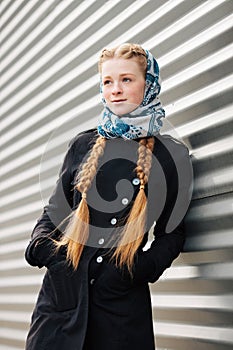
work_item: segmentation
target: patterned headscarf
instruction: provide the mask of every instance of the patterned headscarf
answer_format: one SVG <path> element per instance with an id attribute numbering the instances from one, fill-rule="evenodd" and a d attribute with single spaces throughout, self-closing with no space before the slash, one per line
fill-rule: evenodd
<path id="1" fill-rule="evenodd" d="M 102 120 L 100 121 L 97 129 L 99 134 L 109 139 L 114 138 L 121 137 L 125 139 L 129 139 L 142 138 L 146 136 L 152 136 L 158 133 L 163 124 L 162 120 L 165 116 L 165 112 L 158 97 L 161 87 L 159 73 L 159 67 L 157 62 L 153 55 L 149 51 L 145 50 L 147 59 L 147 66 L 145 90 L 143 100 L 137 108 L 131 112 L 122 116 L 115 115 L 107 106 L 105 99 L 101 98 L 104 105 L 104 109 L 102 115 Z M 102 82 L 100 88 L 102 94 Z"/>

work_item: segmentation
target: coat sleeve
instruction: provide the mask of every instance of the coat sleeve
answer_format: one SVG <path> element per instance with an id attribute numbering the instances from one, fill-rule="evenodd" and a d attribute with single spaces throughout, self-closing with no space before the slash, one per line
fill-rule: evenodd
<path id="1" fill-rule="evenodd" d="M 72 140 L 69 145 L 69 147 L 64 159 L 63 164 L 60 170 L 58 179 L 56 185 L 47 205 L 45 206 L 42 214 L 38 220 L 32 232 L 30 241 L 25 253 L 25 258 L 30 265 L 40 267 L 47 266 L 58 259 L 64 258 L 64 249 L 55 254 L 54 244 L 51 238 L 58 238 L 61 233 L 63 226 L 57 228 L 72 211 L 73 201 L 73 189 L 72 184 L 73 178 L 74 154 L 74 141 Z"/>
<path id="2" fill-rule="evenodd" d="M 184 221 L 184 217 L 186 213 L 191 199 L 192 191 L 192 170 L 191 159 L 187 148 L 183 146 L 177 146 L 179 154 L 175 162 L 175 167 L 173 161 L 173 167 L 167 166 L 166 170 L 167 190 L 167 198 L 162 212 L 156 223 L 153 233 L 154 234 L 154 238 L 149 249 L 145 251 L 140 251 L 136 257 L 134 269 L 134 280 L 138 282 L 155 282 L 169 266 L 170 267 L 174 259 L 176 259 L 182 250 L 185 240 Z"/>

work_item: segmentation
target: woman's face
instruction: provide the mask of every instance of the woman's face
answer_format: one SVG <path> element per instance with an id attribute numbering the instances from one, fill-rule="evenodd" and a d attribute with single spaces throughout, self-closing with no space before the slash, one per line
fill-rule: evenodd
<path id="1" fill-rule="evenodd" d="M 108 60 L 104 61 L 102 65 L 102 73 L 101 73 L 103 88 L 103 96 L 106 100 L 106 104 L 113 113 L 119 116 L 129 113 L 136 109 L 140 105 L 142 101 L 144 96 L 145 84 L 145 78 L 143 73 L 140 68 L 138 62 L 134 59 L 113 58 Z"/>

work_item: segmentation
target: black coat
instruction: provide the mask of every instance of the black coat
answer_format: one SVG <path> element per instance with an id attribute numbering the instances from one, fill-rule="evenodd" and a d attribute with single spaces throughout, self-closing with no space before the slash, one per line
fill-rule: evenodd
<path id="1" fill-rule="evenodd" d="M 155 282 L 178 255 L 182 249 L 184 241 L 183 223 L 182 219 L 187 209 L 191 194 L 190 190 L 192 173 L 190 160 L 187 147 L 169 137 L 160 135 L 156 136 L 150 178 L 146 191 L 148 199 L 148 215 L 147 230 L 156 222 L 153 242 L 148 250 L 142 250 L 148 238 L 147 232 L 135 258 L 134 274 L 132 279 L 126 269 L 122 271 L 108 258 L 109 246 L 114 245 L 114 239 L 117 234 L 117 226 L 122 224 L 120 219 L 126 216 L 139 189 L 134 170 L 137 159 L 138 142 L 119 139 L 107 140 L 105 151 L 101 159 L 96 178 L 88 194 L 87 199 L 90 211 L 90 233 L 88 243 L 85 247 L 77 270 L 75 272 L 65 261 L 65 250 L 60 250 L 58 254 L 54 253 L 52 241 L 48 237 L 60 234 L 65 224 L 61 225 L 59 230 L 53 230 L 80 202 L 80 193 L 73 189 L 75 180 L 80 164 L 95 141 L 96 131 L 90 130 L 78 135 L 70 144 L 54 192 L 37 223 L 33 231 L 31 240 L 25 254 L 27 260 L 31 265 L 41 267 L 45 265 L 47 269 L 35 308 L 27 341 L 26 350 L 139 350 L 155 350 L 150 294 L 148 283 Z"/>

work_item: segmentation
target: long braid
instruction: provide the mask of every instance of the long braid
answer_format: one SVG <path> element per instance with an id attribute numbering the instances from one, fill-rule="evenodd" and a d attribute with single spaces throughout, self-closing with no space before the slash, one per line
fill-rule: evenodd
<path id="1" fill-rule="evenodd" d="M 96 174 L 97 170 L 98 162 L 99 158 L 103 155 L 106 141 L 106 139 L 101 136 L 99 136 L 96 141 L 89 156 L 86 161 L 82 166 L 82 168 L 78 175 L 76 187 L 82 194 L 87 192 L 89 189 Z"/>
<path id="2" fill-rule="evenodd" d="M 144 183 L 146 184 L 148 181 L 151 167 L 152 163 L 152 154 L 154 146 L 154 138 L 150 138 L 147 140 L 145 154 L 144 171 Z"/>
<path id="3" fill-rule="evenodd" d="M 139 143 L 138 153 L 138 157 L 137 166 L 135 170 L 138 178 L 140 179 L 140 183 L 141 185 L 145 185 L 144 178 L 145 177 L 144 170 L 145 157 L 146 153 L 146 148 L 147 140 L 145 139 L 141 139 Z"/>
<path id="4" fill-rule="evenodd" d="M 132 271 L 134 260 L 134 256 L 140 245 L 143 239 L 145 228 L 146 223 L 147 207 L 147 200 L 145 192 L 145 186 L 148 181 L 152 160 L 152 153 L 154 146 L 154 138 L 153 137 L 146 139 L 141 139 L 139 143 L 138 153 L 138 157 L 137 166 L 135 170 L 138 178 L 140 179 L 140 188 L 130 212 L 128 219 L 124 227 L 117 247 L 111 258 L 116 260 L 116 265 L 122 268 L 126 264 L 129 271 L 132 275 Z"/>
<path id="5" fill-rule="evenodd" d="M 106 142 L 106 139 L 99 135 L 93 147 L 89 156 L 86 161 L 82 166 L 81 170 L 78 175 L 77 181 L 78 181 L 75 187 L 82 194 L 82 198 L 77 209 L 72 213 L 71 219 L 68 224 L 66 228 L 65 232 L 61 240 L 56 243 L 58 248 L 65 245 L 67 246 L 67 259 L 72 265 L 76 269 L 77 269 L 84 246 L 87 241 L 89 234 L 89 211 L 86 198 L 87 197 L 87 193 L 97 172 L 98 160 L 103 155 Z"/>

